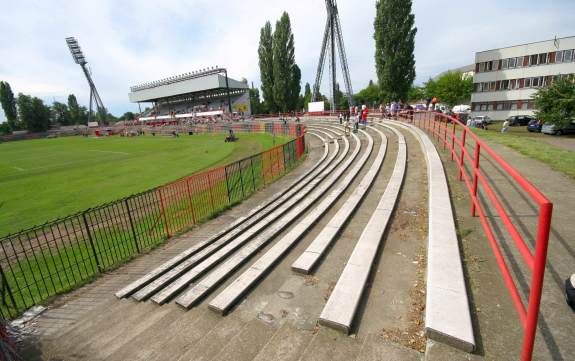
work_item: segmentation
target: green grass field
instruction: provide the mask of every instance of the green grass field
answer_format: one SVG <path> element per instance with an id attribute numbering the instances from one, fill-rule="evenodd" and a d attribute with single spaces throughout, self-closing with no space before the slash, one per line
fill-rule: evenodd
<path id="1" fill-rule="evenodd" d="M 260 133 L 240 133 L 238 143 L 223 143 L 224 134 L 185 135 L 178 138 L 159 136 L 148 136 L 128 138 L 118 137 L 90 138 L 82 137 L 71 137 L 0 143 L 0 237 L 16 231 L 154 187 L 202 170 L 243 158 L 288 141 L 289 137 L 276 136 Z"/>
<path id="2" fill-rule="evenodd" d="M 542 162 L 548 165 L 552 168 L 565 174 L 575 180 L 575 152 L 571 150 L 561 148 L 545 141 L 545 138 L 551 138 L 552 136 L 539 133 L 532 133 L 527 131 L 525 126 L 521 126 L 509 127 L 507 133 L 503 134 L 501 132 L 502 122 L 497 122 L 489 126 L 489 130 L 484 130 L 475 128 L 471 129 L 479 136 L 491 141 L 494 141 L 513 149 L 524 155 Z"/>

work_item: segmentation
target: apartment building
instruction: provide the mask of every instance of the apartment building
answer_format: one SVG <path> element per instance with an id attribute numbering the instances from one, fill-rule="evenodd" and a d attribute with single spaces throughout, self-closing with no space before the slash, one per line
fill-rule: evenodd
<path id="1" fill-rule="evenodd" d="M 575 79 L 575 36 L 573 36 L 478 52 L 475 56 L 475 73 L 473 79 L 473 92 L 471 98 L 472 115 L 485 115 L 497 120 L 501 120 L 513 115 L 532 115 L 536 109 L 532 97 L 540 87 L 544 87 L 557 79 L 566 77 Z"/>

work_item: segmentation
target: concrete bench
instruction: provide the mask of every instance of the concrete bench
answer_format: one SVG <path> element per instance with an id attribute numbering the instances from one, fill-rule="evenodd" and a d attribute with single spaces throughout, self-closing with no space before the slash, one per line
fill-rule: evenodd
<path id="1" fill-rule="evenodd" d="M 368 279 L 372 267 L 384 233 L 396 203 L 405 173 L 407 153 L 405 141 L 399 140 L 398 153 L 393 171 L 385 191 L 362 233 L 343 271 L 319 317 L 319 323 L 349 333 Z"/>

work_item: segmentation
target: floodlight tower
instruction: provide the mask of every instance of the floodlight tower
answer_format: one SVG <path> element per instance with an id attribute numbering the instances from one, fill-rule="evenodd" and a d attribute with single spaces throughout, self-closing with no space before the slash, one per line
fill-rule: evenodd
<path id="1" fill-rule="evenodd" d="M 85 75 L 90 87 L 90 98 L 89 105 L 88 122 L 90 122 L 92 113 L 93 101 L 96 103 L 97 111 L 101 116 L 105 122 L 106 110 L 101 99 L 93 81 L 91 75 L 86 66 L 87 62 L 85 57 L 80 48 L 77 41 L 74 37 L 67 37 L 66 41 L 72 56 L 75 62 L 80 65 Z"/>
<path id="2" fill-rule="evenodd" d="M 325 0 L 327 12 L 327 17 L 316 76 L 313 91 L 313 100 L 318 101 L 321 82 L 322 78 L 325 59 L 329 57 L 330 83 L 330 88 L 331 110 L 336 110 L 335 98 L 336 94 L 336 45 L 339 51 L 340 60 L 345 86 L 346 93 L 345 95 L 350 105 L 352 104 L 353 100 L 352 98 L 353 94 L 350 78 L 348 65 L 345 50 L 341 26 L 339 18 L 336 0 Z"/>

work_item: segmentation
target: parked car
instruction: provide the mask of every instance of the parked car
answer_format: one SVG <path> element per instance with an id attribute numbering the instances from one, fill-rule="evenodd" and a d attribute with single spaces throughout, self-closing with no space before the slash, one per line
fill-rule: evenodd
<path id="1" fill-rule="evenodd" d="M 559 127 L 554 124 L 548 123 L 543 124 L 541 131 L 542 133 L 547 134 L 557 135 L 570 134 L 575 134 L 575 120 L 574 120 L 567 126 L 565 126 Z"/>
<path id="2" fill-rule="evenodd" d="M 491 124 L 492 122 L 491 118 L 488 116 L 476 116 L 471 119 L 474 120 L 476 125 L 485 124 Z"/>
<path id="3" fill-rule="evenodd" d="M 532 119 L 529 123 L 527 127 L 527 130 L 530 132 L 541 132 L 542 126 L 542 122 L 536 119 Z"/>
<path id="4" fill-rule="evenodd" d="M 527 126 L 532 120 L 536 120 L 536 118 L 532 116 L 528 115 L 514 115 L 516 116 L 511 116 L 506 119 L 509 123 L 509 126 Z"/>
<path id="5" fill-rule="evenodd" d="M 422 103 L 413 105 L 414 110 L 417 112 L 421 111 L 425 111 L 427 110 L 427 106 L 424 104 L 420 104 Z"/>
<path id="6" fill-rule="evenodd" d="M 458 112 L 459 114 L 464 113 L 469 114 L 471 111 L 471 107 L 470 105 L 462 104 L 461 105 L 457 105 L 453 107 L 452 111 L 457 114 Z"/>

